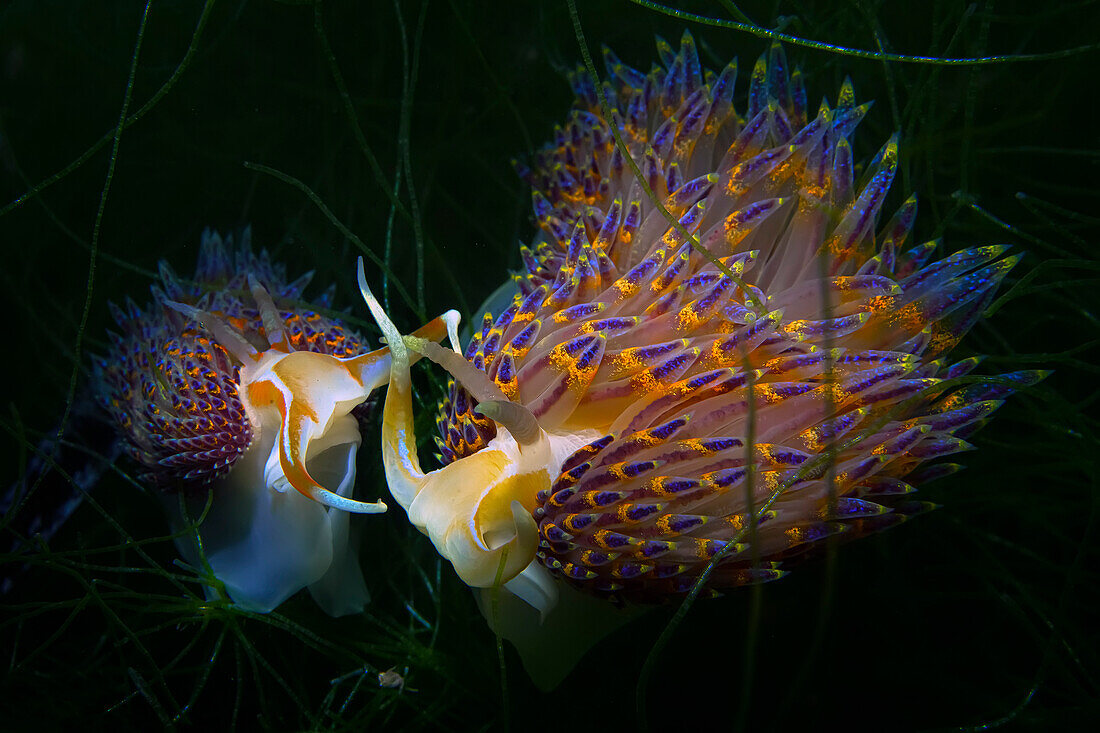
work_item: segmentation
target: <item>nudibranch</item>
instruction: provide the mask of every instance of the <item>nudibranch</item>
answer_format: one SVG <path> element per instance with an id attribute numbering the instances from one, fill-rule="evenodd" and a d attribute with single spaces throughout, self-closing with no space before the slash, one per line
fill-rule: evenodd
<path id="1" fill-rule="evenodd" d="M 129 300 L 124 308 L 110 307 L 123 334 L 111 333 L 112 349 L 95 364 L 100 400 L 122 434 L 125 450 L 140 465 L 140 480 L 167 492 L 165 504 L 177 525 L 184 521 L 177 492 L 182 492 L 191 521 L 200 518 L 211 490 L 211 503 L 195 536 L 184 535 L 177 543 L 187 560 L 198 562 L 199 543 L 212 570 L 236 606 L 266 613 L 306 586 L 323 609 L 335 616 L 359 612 L 369 599 L 354 543 L 349 542 L 349 513 L 384 513 L 386 504 L 352 499 L 360 434 L 356 408 L 389 377 L 389 350 L 367 351 L 361 338 L 336 320 L 317 311 L 330 307 L 331 289 L 311 305 L 301 299 L 312 273 L 288 282 L 284 267 L 251 250 L 249 229 L 237 246 L 210 232 L 204 233 L 194 279 L 181 280 L 166 262 L 160 262 L 160 285 L 152 287 L 153 304 L 144 310 Z M 448 333 L 444 316 L 423 327 L 420 337 L 438 340 Z"/>
<path id="2" fill-rule="evenodd" d="M 709 590 L 779 579 L 790 559 L 841 532 L 855 537 L 897 522 L 927 506 L 911 499 L 914 485 L 957 468 L 929 461 L 972 448 L 966 440 L 1015 389 L 1038 382 L 1046 373 L 1028 370 L 984 379 L 966 377 L 980 359 L 943 359 L 980 316 L 1019 257 L 1002 246 L 975 246 L 935 260 L 940 243 L 908 241 L 918 205 L 912 196 L 881 227 L 876 224 L 898 165 L 898 142 L 891 137 L 859 176 L 848 139 L 868 110 L 845 81 L 835 102 L 809 111 L 801 73 L 789 73 L 784 51 L 776 44 L 754 64 L 742 110 L 734 110 L 736 61 L 716 74 L 701 66 L 691 34 L 685 33 L 678 52 L 659 39 L 660 64 L 643 74 L 604 49 L 607 78 L 598 85 L 583 67 L 571 75 L 576 107 L 522 176 L 530 183 L 539 232 L 533 246 L 520 248 L 525 270 L 514 278 L 514 295 L 494 315 L 486 314 L 461 355 L 415 336 L 403 338 L 363 283 L 365 297 L 393 352 L 383 420 L 384 464 L 391 493 L 467 584 L 481 589 L 501 585 L 546 615 L 566 587 L 606 598 L 652 600 L 678 597 L 704 578 Z M 422 471 L 414 441 L 408 364 L 417 353 L 442 366 L 454 378 L 438 419 L 442 469 Z"/>

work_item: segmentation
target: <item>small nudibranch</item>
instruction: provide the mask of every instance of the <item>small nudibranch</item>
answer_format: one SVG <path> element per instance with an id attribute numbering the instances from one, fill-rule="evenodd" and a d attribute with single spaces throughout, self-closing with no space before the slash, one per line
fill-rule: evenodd
<path id="1" fill-rule="evenodd" d="M 889 139 L 857 182 L 849 138 L 870 106 L 856 104 L 850 81 L 842 86 L 835 105 L 808 110 L 800 72 L 790 75 L 782 48 L 775 45 L 754 64 L 743 115 L 734 110 L 735 61 L 718 74 L 702 68 L 691 35 L 685 32 L 678 52 L 659 39 L 660 65 L 645 75 L 604 50 L 607 79 L 598 83 L 582 68 L 570 76 L 577 107 L 523 176 L 531 185 L 539 239 L 521 252 L 526 271 L 514 277 L 514 296 L 495 316 L 487 313 L 462 355 L 398 331 L 359 276 L 364 297 L 393 351 L 383 419 L 383 463 L 391 493 L 467 584 L 483 589 L 502 584 L 545 616 L 565 589 L 578 589 L 598 598 L 652 600 L 681 597 L 702 578 L 712 590 L 781 578 L 790 560 L 839 533 L 861 537 L 929 507 L 909 499 L 913 484 L 955 471 L 957 464 L 921 465 L 973 447 L 966 441 L 1014 390 L 1044 378 L 1042 370 L 1003 374 L 992 380 L 963 379 L 981 360 L 972 357 L 949 365 L 942 358 L 981 317 L 1003 279 L 1019 260 L 1000 246 L 972 247 L 933 262 L 938 243 L 910 244 L 917 200 L 911 196 L 876 234 L 876 224 L 898 164 L 898 141 Z M 408 365 L 417 353 L 444 367 L 454 379 L 439 418 L 441 468 L 425 473 L 416 454 Z"/>
<path id="2" fill-rule="evenodd" d="M 268 612 L 305 586 L 332 616 L 358 612 L 369 599 L 354 544 L 349 542 L 349 513 L 381 513 L 386 504 L 352 499 L 360 431 L 354 410 L 389 377 L 389 348 L 366 352 L 359 336 L 300 301 L 310 275 L 288 283 L 283 268 L 251 252 L 247 229 L 239 248 L 205 232 L 193 284 L 182 281 L 162 262 L 160 288 L 152 288 L 154 303 L 146 312 L 129 303 L 126 312 L 113 309 L 124 336 L 112 334 L 113 348 L 97 365 L 100 399 L 117 424 L 130 455 L 143 467 L 142 479 L 158 487 L 181 492 L 191 520 L 199 518 L 210 487 L 213 501 L 194 537 L 184 535 L 177 543 L 188 561 L 197 562 L 200 541 L 205 558 L 235 604 L 249 610 Z M 420 337 L 439 340 L 448 333 L 442 316 L 421 329 Z M 175 525 L 183 523 L 178 496 L 164 500 Z M 327 308 L 331 294 L 324 295 L 316 305 Z"/>

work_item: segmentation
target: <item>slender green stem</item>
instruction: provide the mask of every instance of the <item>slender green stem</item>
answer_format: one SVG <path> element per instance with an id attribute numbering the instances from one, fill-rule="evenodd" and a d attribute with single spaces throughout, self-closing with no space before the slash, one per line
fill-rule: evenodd
<path id="1" fill-rule="evenodd" d="M 669 7 L 650 0 L 629 0 L 635 4 L 682 21 L 694 22 L 701 25 L 739 30 L 754 36 L 788 43 L 792 45 L 841 54 L 852 57 L 910 63 L 916 63 L 946 66 L 977 66 L 1013 62 L 1029 62 L 1053 60 L 1081 54 L 1100 49 L 1100 43 L 1087 44 L 1066 49 L 1042 53 L 997 55 L 977 57 L 947 58 L 873 51 L 812 40 L 746 23 L 705 16 Z"/>

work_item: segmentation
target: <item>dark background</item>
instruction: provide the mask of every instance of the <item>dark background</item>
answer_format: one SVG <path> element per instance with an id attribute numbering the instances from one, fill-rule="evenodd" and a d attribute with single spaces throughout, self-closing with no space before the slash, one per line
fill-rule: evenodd
<path id="1" fill-rule="evenodd" d="M 757 26 L 836 46 L 930 57 L 1000 57 L 988 64 L 907 63 L 785 43 L 788 58 L 805 72 L 811 105 L 852 76 L 859 100 L 878 100 L 854 138 L 855 158 L 865 161 L 894 130 L 901 130 L 902 164 L 887 210 L 915 190 L 921 201 L 915 242 L 942 236 L 946 253 L 977 244 L 1008 243 L 1027 254 L 1001 290 L 1030 277 L 955 353 L 988 353 L 983 373 L 1052 367 L 1054 376 L 1006 405 L 963 458 L 968 470 L 923 488 L 920 497 L 945 506 L 902 527 L 848 546 L 772 585 L 697 604 L 654 660 L 648 684 L 638 686 L 639 670 L 676 607 L 655 610 L 596 647 L 558 690 L 542 694 L 530 684 L 509 648 L 502 677 L 493 639 L 467 591 L 396 511 L 370 521 L 362 555 L 375 602 L 363 618 L 332 621 L 301 595 L 265 619 L 185 601 L 171 583 L 174 553 L 157 501 L 131 482 L 127 463 L 105 471 L 93 495 L 48 543 L 0 562 L 31 566 L 0 604 L 0 727 L 9 729 L 190 727 L 355 729 L 386 723 L 400 729 L 618 729 L 721 720 L 723 729 L 784 730 L 816 725 L 871 730 L 1066 729 L 1099 720 L 1097 648 L 1097 323 L 1098 161 L 1096 48 L 1035 61 L 1017 58 L 1100 43 L 1098 3 L 926 3 L 692 2 L 681 7 L 713 18 L 747 17 Z M 391 291 L 393 315 L 404 329 L 450 306 L 469 314 L 519 263 L 517 241 L 532 238 L 528 193 L 509 164 L 547 140 L 572 103 L 563 72 L 582 58 L 565 2 L 324 2 L 232 1 L 151 3 L 128 110 L 138 113 L 176 73 L 177 80 L 121 137 L 112 169 L 111 152 L 144 7 L 142 3 L 23 0 L 0 8 L 0 294 L 7 335 L 2 353 L 4 485 L 22 476 L 33 446 L 62 419 L 76 363 L 75 406 L 84 398 L 90 355 L 105 349 L 109 300 L 145 302 L 159 259 L 189 274 L 205 226 L 231 232 L 251 223 L 253 238 L 296 273 L 316 270 L 312 294 L 335 282 L 339 307 L 371 334 L 353 282 L 356 247 L 300 189 L 244 163 L 262 164 L 300 180 L 374 253 L 384 254 L 395 170 L 401 167 L 400 213 L 393 222 L 391 271 L 411 294 L 411 305 Z M 580 23 L 595 56 L 602 42 L 643 71 L 655 59 L 654 34 L 675 42 L 690 28 L 710 69 L 740 56 L 742 95 L 751 64 L 770 42 L 759 33 L 700 24 L 622 0 L 579 3 Z M 378 690 L 374 673 L 408 665 L 411 691 Z M 364 448 L 360 481 L 380 493 L 382 479 Z M 439 385 L 424 378 L 422 399 L 432 404 Z M 423 285 L 417 290 L 417 237 L 423 246 Z M 79 164 L 46 188 L 39 185 L 77 160 Z M 109 170 L 113 169 L 98 229 L 95 224 Z M 341 74 L 353 118 L 333 76 Z"/>

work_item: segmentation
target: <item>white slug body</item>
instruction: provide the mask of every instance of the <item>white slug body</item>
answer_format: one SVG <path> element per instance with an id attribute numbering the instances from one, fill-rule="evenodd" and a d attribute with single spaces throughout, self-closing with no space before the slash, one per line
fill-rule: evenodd
<path id="1" fill-rule="evenodd" d="M 202 518 L 194 534 L 183 533 L 177 543 L 184 557 L 196 567 L 204 558 L 234 604 L 248 610 L 267 613 L 304 587 L 331 616 L 357 613 L 369 599 L 348 514 L 385 512 L 385 503 L 354 500 L 356 458 L 361 439 L 355 409 L 390 376 L 389 348 L 366 352 L 360 338 L 299 300 L 309 276 L 288 284 L 282 268 L 250 252 L 247 232 L 239 249 L 209 233 L 205 236 L 193 284 L 185 284 L 162 263 L 160 288 L 153 288 L 154 304 L 146 312 L 129 303 L 127 312 L 116 310 L 116 318 L 126 335 L 114 338 L 114 350 L 96 365 L 102 403 L 116 421 L 130 455 L 141 465 L 146 482 L 167 490 L 164 503 L 176 528 Z M 437 341 L 447 334 L 441 317 L 422 328 L 419 337 Z M 328 294 L 317 305 L 328 307 Z"/>

